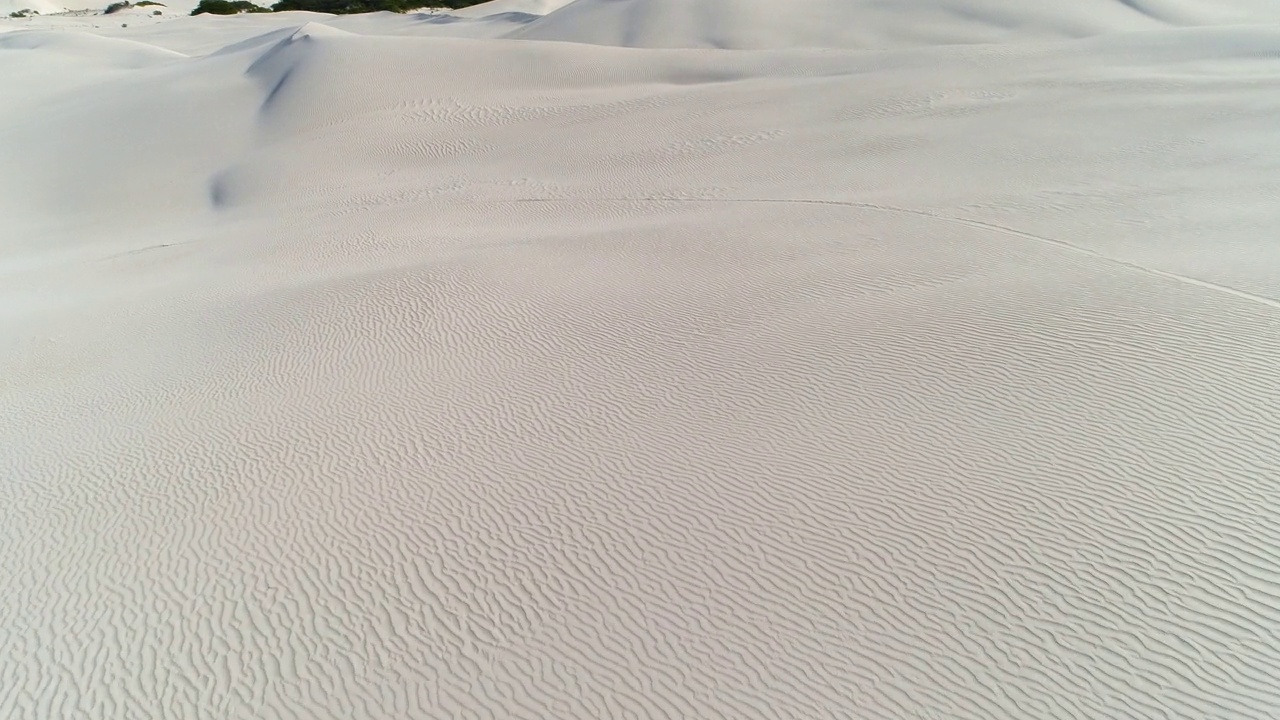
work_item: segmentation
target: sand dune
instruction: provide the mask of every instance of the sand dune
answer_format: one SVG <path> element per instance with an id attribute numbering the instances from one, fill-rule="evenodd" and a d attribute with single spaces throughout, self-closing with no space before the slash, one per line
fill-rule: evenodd
<path id="1" fill-rule="evenodd" d="M 44 14 L 63 12 L 66 8 L 59 4 L 50 0 L 0 0 L 0 16 L 7 16 L 11 13 L 25 10 L 29 10 Z"/>
<path id="2" fill-rule="evenodd" d="M 75 13 L 94 12 L 101 13 L 113 0 L 0 0 L 0 17 L 6 17 L 12 12 L 24 10 L 33 10 L 45 16 L 58 13 Z M 163 13 L 176 13 L 187 14 L 198 4 L 198 0 L 166 0 L 159 5 L 120 10 L 118 15 L 113 13 L 112 20 L 135 18 L 150 16 L 152 12 L 159 10 Z M 0 27 L 0 32 L 8 28 Z"/>
<path id="3" fill-rule="evenodd" d="M 0 36 L 0 587 L 0 718 L 871 718 L 1272 720 L 1280 707 L 1280 249 L 1274 244 L 1280 30 L 1263 2 L 999 3 L 991 1 L 776 3 L 497 2 L 456 15 L 197 17 L 93 27 L 93 18 L 14 20 Z"/>
<path id="4" fill-rule="evenodd" d="M 654 48 L 707 48 L 762 49 L 786 47 L 869 48 L 874 49 L 928 45 L 1054 40 L 1183 25 L 1200 25 L 1227 22 L 1280 22 L 1280 6 L 1255 0 L 1230 0 L 1214 3 L 1191 0 L 1080 0 L 1073 2 L 1023 2 L 1019 0 L 800 0 L 785 4 L 769 0 L 578 0 L 514 32 L 511 37 Z"/>
<path id="5" fill-rule="evenodd" d="M 505 14 L 517 14 L 543 16 L 560 9 L 575 0 L 490 0 L 490 2 L 483 3 L 466 8 L 445 11 L 447 14 L 459 17 L 489 17 Z"/>

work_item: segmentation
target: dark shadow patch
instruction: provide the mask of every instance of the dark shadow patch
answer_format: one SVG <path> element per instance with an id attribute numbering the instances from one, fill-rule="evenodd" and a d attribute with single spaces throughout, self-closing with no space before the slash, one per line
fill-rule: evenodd
<path id="1" fill-rule="evenodd" d="M 513 11 L 485 16 L 481 18 L 469 18 L 446 14 L 431 14 L 423 13 L 418 16 L 420 22 L 424 24 L 439 25 L 448 25 L 466 22 L 476 23 L 481 22 L 506 22 L 516 24 L 526 24 L 541 18 L 543 16 Z"/>
<path id="2" fill-rule="evenodd" d="M 230 202 L 230 189 L 228 179 L 229 171 L 223 171 L 216 174 L 210 179 L 208 189 L 208 194 L 210 205 L 216 210 L 222 210 L 229 206 Z"/>
<path id="3" fill-rule="evenodd" d="M 288 83 L 294 71 L 294 68 L 288 68 L 281 76 L 267 94 L 260 107 L 260 112 L 267 112 L 278 99 L 280 94 L 284 89 Z"/>

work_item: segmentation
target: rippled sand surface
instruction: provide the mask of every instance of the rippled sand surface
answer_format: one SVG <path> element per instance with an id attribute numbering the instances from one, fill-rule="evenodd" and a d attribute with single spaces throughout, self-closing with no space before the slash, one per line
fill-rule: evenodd
<path id="1" fill-rule="evenodd" d="M 1263 2 L 938 0 L 768 3 L 745 0 L 504 0 L 454 15 L 142 17 L 120 26 L 93 16 L 0 20 L 0 713 L 11 719 L 759 718 L 1273 720 L 1280 716 L 1280 172 L 1280 12 Z"/>

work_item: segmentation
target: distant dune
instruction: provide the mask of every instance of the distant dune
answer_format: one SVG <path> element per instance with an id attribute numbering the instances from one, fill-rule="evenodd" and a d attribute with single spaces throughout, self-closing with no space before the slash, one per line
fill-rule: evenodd
<path id="1" fill-rule="evenodd" d="M 503 0 L 463 11 L 353 16 L 289 13 L 221 17 L 132 14 L 0 19 L 0 719 L 8 720 L 578 718 L 997 720 L 1276 720 L 1280 706 L 1280 204 L 1280 10 L 1266 1 Z"/>
<path id="2" fill-rule="evenodd" d="M 1074 2 L 1023 2 L 1019 0 L 797 0 L 788 3 L 767 0 L 577 0 L 515 32 L 511 37 L 654 48 L 706 48 L 761 49 L 793 47 L 876 49 L 925 45 L 985 43 L 1076 38 L 1116 32 L 1149 30 L 1171 26 L 1239 22 L 1280 22 L 1280 6 L 1258 0 L 1231 0 L 1210 3 L 1197 0 L 1078 0 Z"/>

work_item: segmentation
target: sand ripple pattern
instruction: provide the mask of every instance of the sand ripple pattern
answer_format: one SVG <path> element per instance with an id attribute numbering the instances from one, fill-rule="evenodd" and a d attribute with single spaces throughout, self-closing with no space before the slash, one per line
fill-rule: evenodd
<path id="1" fill-rule="evenodd" d="M 213 720 L 628 719 L 635 720 L 1277 720 L 1280 710 L 1280 314 L 1266 239 L 1275 129 L 1273 36 L 1149 32 L 1116 41 L 891 53 L 626 51 L 561 43 L 362 37 L 313 25 L 191 61 L 110 46 L 133 66 L 93 76 L 57 102 L 5 105 L 4 157 L 30 170 L 0 196 L 32 231 L 0 230 L 0 720 Z M 95 160 L 66 174 L 29 159 L 62 153 Z M 36 211 L 69 204 L 65 235 L 53 235 Z M 1175 56 L 1189 36 L 1202 38 L 1201 55 L 1166 65 L 1139 58 Z M 0 83 L 35 72 L 5 48 Z M 178 122 L 148 122 L 159 107 L 194 108 Z M 71 39 L 69 58 L 94 57 L 90 41 Z"/>
<path id="2" fill-rule="evenodd" d="M 205 320 L 200 337 L 245 343 L 238 361 L 202 364 L 168 386 L 97 398 L 120 422 L 39 423 L 6 431 L 5 536 L 0 709 L 5 717 L 203 717 L 1268 718 L 1280 704 L 1275 678 L 1280 644 L 1277 389 L 1271 378 L 1278 315 L 1253 303 L 1062 251 L 1045 263 L 1044 248 L 969 227 L 840 206 L 733 207 L 759 220 L 760 243 L 747 243 L 686 203 L 657 201 L 649 229 L 596 233 L 365 276 L 332 279 L 223 306 Z M 70 434 L 81 451 L 53 458 L 42 434 Z M 802 238 L 767 228 L 806 227 Z"/>

